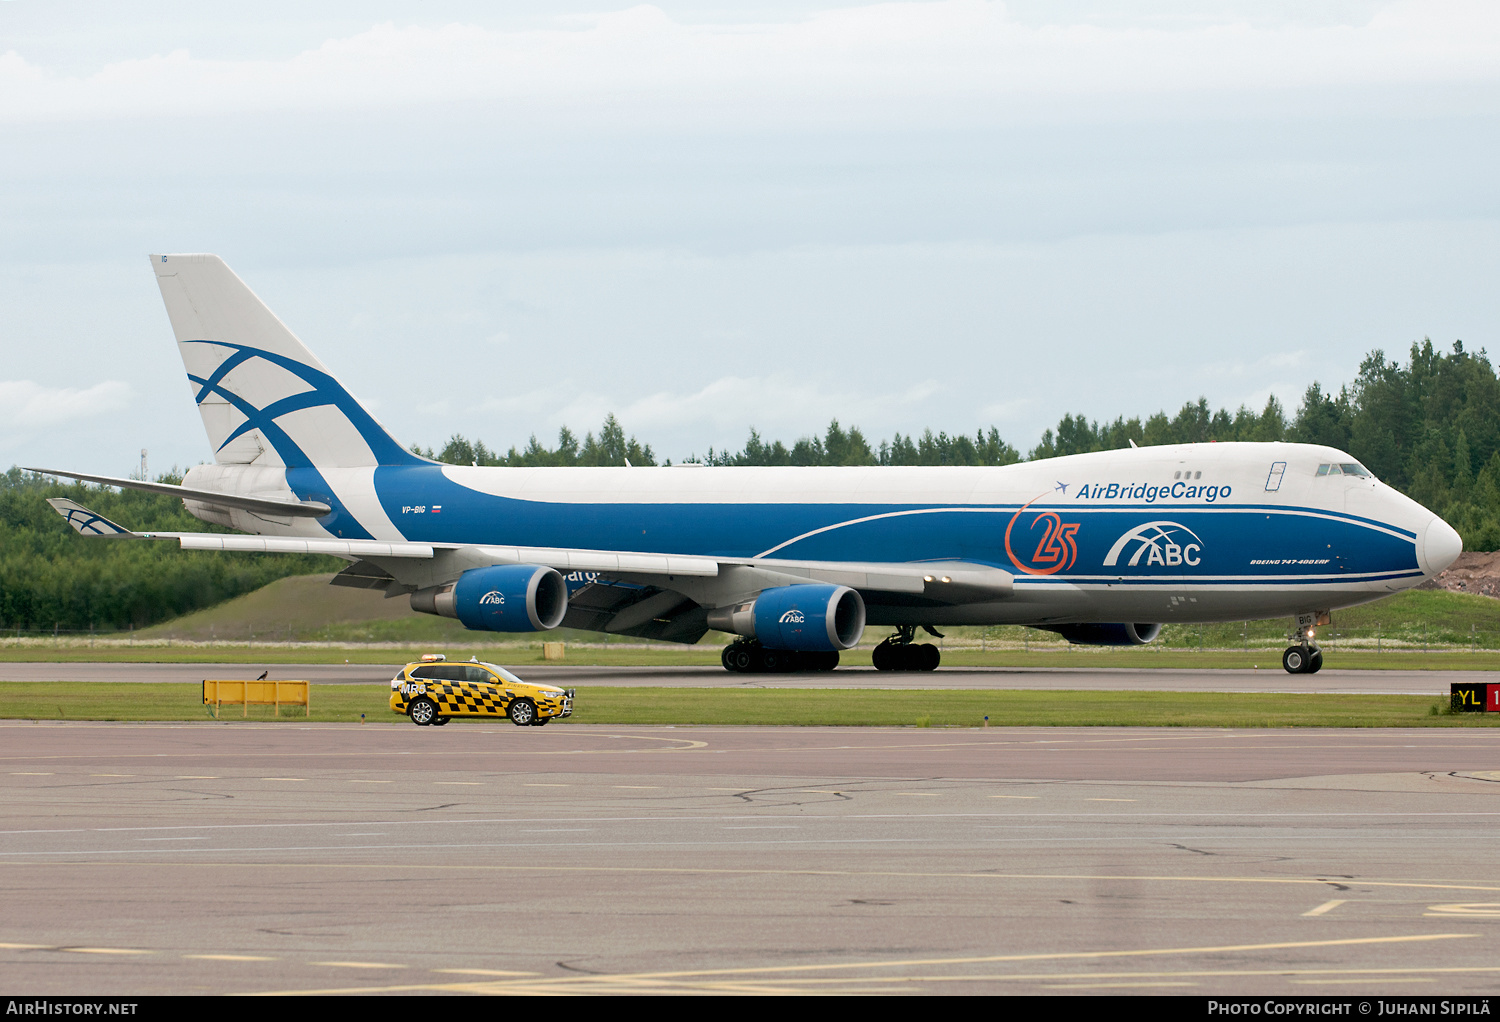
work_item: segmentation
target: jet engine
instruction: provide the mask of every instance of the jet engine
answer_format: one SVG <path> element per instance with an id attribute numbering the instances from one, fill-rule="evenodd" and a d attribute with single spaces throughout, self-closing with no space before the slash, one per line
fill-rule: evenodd
<path id="1" fill-rule="evenodd" d="M 1056 632 L 1072 644 L 1111 646 L 1129 646 L 1150 643 L 1158 637 L 1162 627 L 1161 623 L 1088 623 L 1054 626 L 1047 629 Z"/>
<path id="2" fill-rule="evenodd" d="M 864 603 L 858 592 L 848 587 L 825 584 L 808 584 L 765 589 L 753 601 L 709 611 L 707 620 L 710 627 L 754 639 L 766 648 L 806 652 L 846 650 L 854 647 L 862 636 L 866 618 Z"/>
<path id="3" fill-rule="evenodd" d="M 556 628 L 562 621 L 568 606 L 567 584 L 559 572 L 549 567 L 530 565 L 499 565 L 466 571 L 452 584 L 420 590 L 410 596 L 412 610 L 458 619 L 469 629 L 508 632 L 542 631 Z"/>

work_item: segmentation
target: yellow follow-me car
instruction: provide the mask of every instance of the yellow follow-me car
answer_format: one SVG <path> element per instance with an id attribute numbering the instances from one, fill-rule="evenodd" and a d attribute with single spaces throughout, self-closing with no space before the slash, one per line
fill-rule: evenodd
<path id="1" fill-rule="evenodd" d="M 541 726 L 553 719 L 571 716 L 574 690 L 525 682 L 505 669 L 488 662 L 448 663 L 442 654 L 424 656 L 422 661 L 406 665 L 391 681 L 390 709 L 394 712 L 407 715 L 418 725 L 444 725 L 453 717 L 507 717 L 518 726 Z"/>

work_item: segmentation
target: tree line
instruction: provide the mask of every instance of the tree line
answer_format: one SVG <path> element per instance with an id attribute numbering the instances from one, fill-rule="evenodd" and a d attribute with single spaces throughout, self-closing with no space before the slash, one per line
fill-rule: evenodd
<path id="1" fill-rule="evenodd" d="M 65 485 L 13 468 L 0 476 L 0 629 L 118 630 L 143 627 L 242 595 L 283 576 L 340 570 L 347 562 L 333 558 L 303 555 L 231 554 L 181 550 L 174 542 L 80 537 L 45 501 L 47 497 L 67 497 L 132 530 L 232 532 L 191 517 L 177 498 L 133 490 L 118 491 L 80 484 Z M 163 475 L 161 481 L 180 483 L 180 476 Z"/>

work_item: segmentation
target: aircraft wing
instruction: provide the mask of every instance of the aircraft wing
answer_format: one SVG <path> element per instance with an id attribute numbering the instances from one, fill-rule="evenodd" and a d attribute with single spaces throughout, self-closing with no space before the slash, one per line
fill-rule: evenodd
<path id="1" fill-rule="evenodd" d="M 849 586 L 875 602 L 908 601 L 927 606 L 988 602 L 1010 596 L 1014 577 L 1001 569 L 968 562 L 833 562 L 762 558 L 727 558 L 641 552 L 206 533 L 133 532 L 66 498 L 50 498 L 48 502 L 80 535 L 177 541 L 181 549 L 255 553 L 329 554 L 355 562 L 332 580 L 335 585 L 382 590 L 387 598 L 454 581 L 464 570 L 498 564 L 535 564 L 581 577 L 584 584 L 572 590 L 565 626 L 681 642 L 695 642 L 707 629 L 707 610 L 747 600 L 764 589 L 813 582 Z M 418 570 L 413 562 L 432 562 Z"/>

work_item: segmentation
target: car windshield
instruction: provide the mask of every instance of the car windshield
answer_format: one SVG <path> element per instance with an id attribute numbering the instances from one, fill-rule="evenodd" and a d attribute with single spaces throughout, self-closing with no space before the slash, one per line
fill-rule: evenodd
<path id="1" fill-rule="evenodd" d="M 520 683 L 524 684 L 523 680 L 505 669 L 491 663 L 486 662 L 480 665 L 494 672 L 503 679 L 515 683 Z"/>

